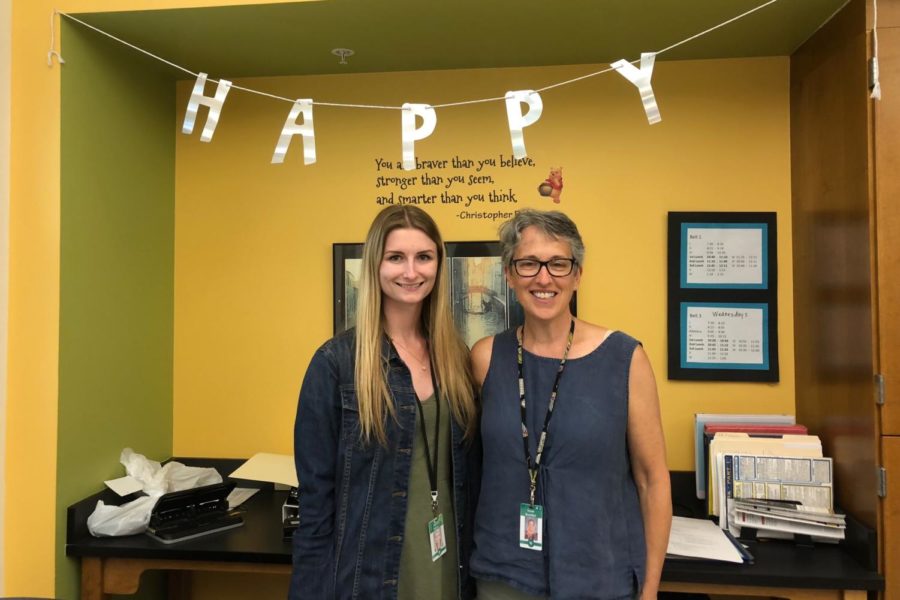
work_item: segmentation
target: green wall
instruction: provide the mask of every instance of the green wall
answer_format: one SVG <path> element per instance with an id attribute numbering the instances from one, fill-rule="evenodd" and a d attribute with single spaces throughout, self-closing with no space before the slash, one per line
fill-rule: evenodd
<path id="1" fill-rule="evenodd" d="M 64 65 L 62 70 L 59 396 L 57 490 L 57 597 L 66 599 L 78 597 L 78 562 L 64 557 L 67 506 L 101 489 L 103 480 L 123 474 L 118 459 L 124 446 L 158 460 L 170 457 L 172 445 L 173 299 L 174 253 L 174 160 L 175 110 L 173 74 L 135 52 L 62 19 Z"/>

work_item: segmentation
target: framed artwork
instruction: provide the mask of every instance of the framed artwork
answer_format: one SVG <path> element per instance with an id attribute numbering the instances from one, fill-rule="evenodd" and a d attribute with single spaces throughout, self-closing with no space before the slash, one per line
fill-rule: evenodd
<path id="1" fill-rule="evenodd" d="M 445 242 L 447 254 L 445 267 L 449 284 L 450 303 L 454 321 L 465 343 L 470 347 L 481 338 L 499 333 L 509 328 L 523 324 L 524 312 L 514 293 L 507 285 L 501 257 L 501 247 L 499 242 Z M 341 243 L 333 246 L 334 334 L 355 326 L 356 306 L 361 265 L 362 245 Z M 574 295 L 570 306 L 572 313 L 576 315 L 577 299 Z"/>
<path id="2" fill-rule="evenodd" d="M 501 247 L 499 242 L 450 242 L 445 244 L 447 251 L 447 270 L 450 290 L 451 308 L 457 329 L 467 346 L 471 348 L 473 344 L 481 338 L 499 333 L 510 327 L 520 325 L 524 320 L 524 313 L 513 292 L 507 285 L 501 257 Z"/>
<path id="3" fill-rule="evenodd" d="M 779 380 L 777 330 L 777 234 L 775 213 L 711 212 L 670 212 L 668 229 L 668 378 L 675 380 L 698 380 L 774 382 Z"/>
<path id="4" fill-rule="evenodd" d="M 355 326 L 357 305 L 359 280 L 361 272 L 363 243 L 334 243 L 333 248 L 333 321 L 334 335 Z"/>

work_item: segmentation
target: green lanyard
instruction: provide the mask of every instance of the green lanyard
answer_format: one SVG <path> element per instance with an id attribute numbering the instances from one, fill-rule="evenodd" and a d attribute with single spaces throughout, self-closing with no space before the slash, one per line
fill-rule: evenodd
<path id="1" fill-rule="evenodd" d="M 434 442 L 435 444 L 433 458 L 430 450 L 426 428 L 422 403 L 414 392 L 420 420 L 420 427 L 426 455 L 426 462 L 431 494 L 433 515 L 437 518 L 438 512 L 438 494 L 437 479 L 440 431 L 440 392 L 435 378 L 433 363 L 430 361 L 431 378 L 434 392 L 434 400 L 436 404 L 436 412 Z"/>

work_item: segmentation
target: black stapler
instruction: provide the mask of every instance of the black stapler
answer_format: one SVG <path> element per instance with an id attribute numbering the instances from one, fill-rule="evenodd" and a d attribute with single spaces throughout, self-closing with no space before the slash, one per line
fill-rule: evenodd
<path id="1" fill-rule="evenodd" d="M 292 487 L 282 507 L 283 539 L 287 541 L 291 540 L 293 535 L 299 524 L 299 493 L 298 488 Z"/>
<path id="2" fill-rule="evenodd" d="M 161 496 L 152 510 L 149 525 L 146 533 L 151 537 L 167 544 L 194 538 L 243 525 L 243 520 L 240 516 L 229 511 L 227 497 L 236 485 L 234 481 L 169 493 Z"/>

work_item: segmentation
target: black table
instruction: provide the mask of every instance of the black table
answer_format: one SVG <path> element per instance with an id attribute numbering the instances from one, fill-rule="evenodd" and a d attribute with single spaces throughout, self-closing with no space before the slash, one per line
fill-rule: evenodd
<path id="1" fill-rule="evenodd" d="M 170 598 L 186 597 L 187 580 L 184 574 L 196 571 L 266 573 L 289 574 L 291 559 L 290 543 L 282 540 L 281 508 L 287 493 L 263 484 L 258 492 L 244 504 L 244 526 L 173 544 L 163 544 L 144 535 L 95 539 L 87 532 L 86 519 L 100 498 L 109 503 L 117 503 L 116 496 L 107 490 L 69 507 L 66 552 L 67 556 L 80 557 L 82 562 L 81 600 L 100 600 L 111 594 L 129 595 L 137 592 L 141 574 L 150 569 L 170 572 Z M 660 588 L 664 591 L 787 598 L 797 600 L 865 600 L 868 592 L 882 590 L 885 582 L 871 565 L 864 566 L 847 551 L 847 545 L 805 547 L 784 541 L 752 542 L 747 543 L 755 559 L 754 564 L 742 565 L 702 561 L 666 560 Z M 697 516 L 692 511 L 701 511 L 702 504 L 689 496 L 693 491 L 693 473 L 672 473 L 676 515 Z M 232 472 L 242 461 L 203 459 L 177 459 L 186 463 L 217 467 L 223 475 Z M 254 483 L 239 482 L 246 487 Z"/>

